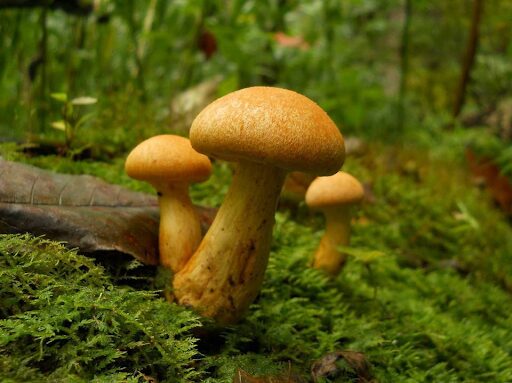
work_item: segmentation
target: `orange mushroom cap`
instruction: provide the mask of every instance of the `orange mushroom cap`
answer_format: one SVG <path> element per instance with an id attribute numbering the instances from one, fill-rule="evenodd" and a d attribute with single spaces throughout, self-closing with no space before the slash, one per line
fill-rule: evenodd
<path id="1" fill-rule="evenodd" d="M 345 157 L 343 137 L 334 123 L 323 109 L 307 97 L 289 90 L 271 87 L 250 87 L 229 94 L 216 100 L 204 109 L 193 122 L 190 132 L 190 139 L 194 148 L 200 152 L 211 156 L 230 161 L 248 161 L 270 165 L 288 170 L 297 170 L 322 175 L 332 174 L 340 169 Z"/>
<path id="2" fill-rule="evenodd" d="M 128 156 L 125 163 L 125 171 L 130 177 L 152 183 L 158 183 L 164 180 L 167 182 L 179 182 L 190 183 L 201 182 L 207 179 L 211 173 L 212 169 L 211 163 L 208 157 L 194 150 L 187 138 L 174 135 L 159 135 L 150 138 L 142 142 L 136 147 L 132 151 Z"/>
<path id="3" fill-rule="evenodd" d="M 313 208 L 322 208 L 341 205 L 348 205 L 358 203 L 364 198 L 364 189 L 360 182 L 355 177 L 345 172 L 341 171 L 331 176 L 319 177 L 314 180 L 309 187 L 306 193 L 305 200 L 307 205 Z"/>

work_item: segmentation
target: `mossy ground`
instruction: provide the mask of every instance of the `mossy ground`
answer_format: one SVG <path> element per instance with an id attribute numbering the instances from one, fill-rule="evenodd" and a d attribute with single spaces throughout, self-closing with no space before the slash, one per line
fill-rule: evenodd
<path id="1" fill-rule="evenodd" d="M 455 133 L 442 144 L 410 146 L 370 145 L 363 156 L 348 159 L 345 168 L 366 183 L 371 196 L 355 214 L 349 262 L 338 277 L 332 280 L 307 266 L 322 233 L 323 218 L 308 211 L 302 203 L 296 209 L 277 212 L 272 251 L 262 291 L 245 319 L 235 326 L 217 330 L 188 310 L 165 302 L 159 292 L 158 273 L 132 264 L 123 271 L 130 278 L 119 278 L 105 262 L 98 263 L 47 240 L 15 236 L 0 236 L 0 380 L 8 382 L 29 381 L 141 381 L 151 377 L 163 382 L 231 382 L 237 367 L 255 375 L 272 375 L 291 370 L 308 379 L 311 362 L 334 350 L 355 350 L 364 353 L 372 366 L 372 374 L 378 382 L 511 382 L 512 374 L 512 228 L 484 191 L 474 188 L 462 163 L 462 141 Z M 146 185 L 130 180 L 122 171 L 123 159 L 115 159 L 108 163 L 72 161 L 56 157 L 26 157 L 4 146 L 3 156 L 62 172 L 92 174 L 137 190 L 151 191 Z M 216 162 L 214 176 L 204 185 L 194 186 L 192 195 L 197 204 L 219 205 L 231 179 L 229 166 Z M 358 381 L 356 376 L 348 372 L 328 381 Z"/>

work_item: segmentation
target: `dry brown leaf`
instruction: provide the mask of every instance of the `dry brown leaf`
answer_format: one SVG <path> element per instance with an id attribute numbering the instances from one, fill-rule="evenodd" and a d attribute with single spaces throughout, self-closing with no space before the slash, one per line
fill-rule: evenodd
<path id="1" fill-rule="evenodd" d="M 485 184 L 495 202 L 497 203 L 501 210 L 508 214 L 512 214 L 512 182 L 504 175 L 496 164 L 492 160 L 485 158 L 479 157 L 470 149 L 466 149 L 466 158 L 471 172 L 475 178 L 476 182 Z"/>
<path id="2" fill-rule="evenodd" d="M 67 242 L 71 247 L 78 247 L 82 252 L 115 251 L 131 255 L 143 263 L 154 265 L 158 263 L 158 239 L 159 211 L 156 197 L 142 193 L 134 192 L 91 176 L 58 174 L 31 166 L 0 159 L 0 233 L 22 233 L 27 232 L 37 235 L 42 235 L 54 240 Z M 211 209 L 199 208 L 203 227 L 208 227 L 212 220 L 215 212 Z"/>

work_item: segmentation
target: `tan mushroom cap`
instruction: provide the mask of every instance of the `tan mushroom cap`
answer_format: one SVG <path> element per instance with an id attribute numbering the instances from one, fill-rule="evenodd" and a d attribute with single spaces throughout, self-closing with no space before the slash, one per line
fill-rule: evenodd
<path id="1" fill-rule="evenodd" d="M 313 208 L 320 208 L 334 206 L 355 204 L 361 201 L 364 196 L 364 189 L 360 182 L 355 177 L 345 172 L 341 171 L 331 176 L 323 177 L 319 177 L 314 180 L 309 187 L 306 193 L 305 200 L 307 205 Z"/>
<path id="2" fill-rule="evenodd" d="M 241 161 L 245 160 L 275 166 L 289 170 L 296 170 L 323 175 L 332 174 L 340 169 L 343 163 L 345 154 L 343 137 L 334 123 L 322 108 L 308 98 L 290 90 L 270 87 L 252 87 L 236 91 L 218 99 L 206 107 L 194 120 L 190 132 L 190 139 L 194 148 L 200 152 L 211 156 L 230 161 Z"/>
<path id="3" fill-rule="evenodd" d="M 195 151 L 187 138 L 173 135 L 159 135 L 150 138 L 142 142 L 131 151 L 126 160 L 125 165 L 125 170 L 128 175 L 133 178 L 150 182 L 155 182 L 165 179 L 165 181 L 191 183 L 205 181 L 211 173 L 212 168 L 211 163 L 208 157 Z"/>

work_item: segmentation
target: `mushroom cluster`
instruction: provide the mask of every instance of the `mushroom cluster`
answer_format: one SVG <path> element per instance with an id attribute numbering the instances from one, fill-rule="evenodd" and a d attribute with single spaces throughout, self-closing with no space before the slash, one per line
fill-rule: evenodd
<path id="1" fill-rule="evenodd" d="M 269 256 L 276 205 L 287 173 L 294 170 L 321 176 L 334 174 L 341 168 L 345 157 L 344 141 L 336 125 L 318 105 L 306 97 L 290 90 L 268 87 L 251 87 L 234 92 L 218 99 L 206 107 L 193 121 L 190 131 L 190 141 L 181 137 L 166 135 L 150 138 L 134 149 L 126 161 L 126 171 L 130 176 L 150 182 L 158 191 L 161 214 L 160 241 L 161 263 L 174 271 L 173 288 L 174 297 L 180 304 L 192 307 L 201 314 L 223 324 L 233 323 L 240 319 L 260 290 Z M 206 179 L 212 169 L 207 156 L 236 163 L 236 168 L 230 188 L 210 228 L 202 240 L 197 215 L 188 196 L 188 184 Z"/>

